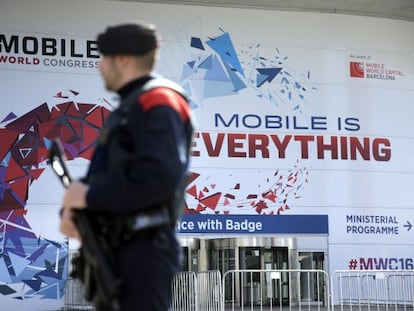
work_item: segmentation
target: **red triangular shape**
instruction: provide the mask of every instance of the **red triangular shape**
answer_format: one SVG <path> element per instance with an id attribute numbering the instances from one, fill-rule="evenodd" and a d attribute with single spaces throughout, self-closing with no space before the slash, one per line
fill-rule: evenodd
<path id="1" fill-rule="evenodd" d="M 99 128 L 102 128 L 103 126 L 103 118 L 102 113 L 100 108 L 94 110 L 85 117 L 84 120 Z"/>
<path id="2" fill-rule="evenodd" d="M 7 169 L 5 179 L 6 182 L 14 180 L 18 178 L 26 176 L 27 174 L 15 160 L 11 156 Z"/>
<path id="3" fill-rule="evenodd" d="M 13 183 L 10 184 L 10 189 L 19 197 L 21 201 L 26 202 L 28 197 L 28 177 L 17 180 Z"/>
<path id="4" fill-rule="evenodd" d="M 187 189 L 186 192 L 191 195 L 195 198 L 197 198 L 197 189 L 196 185 L 193 185 L 193 186 Z"/>
<path id="5" fill-rule="evenodd" d="M 97 138 L 99 135 L 99 130 L 89 127 L 84 127 L 83 132 L 83 146 L 86 147 L 87 147 L 94 144 L 97 139 Z"/>
<path id="6" fill-rule="evenodd" d="M 200 174 L 192 172 L 191 172 L 189 176 L 187 181 L 187 185 L 191 184 L 192 182 L 200 176 Z"/>
<path id="7" fill-rule="evenodd" d="M 78 103 L 77 106 L 78 104 L 79 112 L 82 114 L 80 115 L 85 115 L 95 107 L 97 106 L 96 104 L 92 104 Z"/>
<path id="8" fill-rule="evenodd" d="M 34 169 L 30 170 L 30 173 L 32 177 L 32 179 L 37 180 L 43 172 L 46 169 L 42 168 L 40 169 Z"/>
<path id="9" fill-rule="evenodd" d="M 67 102 L 56 105 L 61 112 L 65 114 L 66 112 L 70 107 L 73 103 L 73 101 L 69 101 L 71 102 Z"/>
<path id="10" fill-rule="evenodd" d="M 22 208 L 23 210 L 23 206 L 11 195 L 10 190 L 6 190 L 3 194 L 3 198 L 0 202 L 0 211 L 12 210 Z"/>
<path id="11" fill-rule="evenodd" d="M 89 160 L 93 159 L 92 158 L 93 153 L 95 149 L 95 145 L 92 146 L 87 149 L 86 149 L 79 153 L 79 157 Z"/>
<path id="12" fill-rule="evenodd" d="M 217 193 L 200 200 L 201 203 L 214 210 L 216 208 L 219 201 L 221 197 L 221 192 L 219 192 Z"/>
<path id="13" fill-rule="evenodd" d="M 18 132 L 13 131 L 6 129 L 0 129 L 1 142 L 0 145 L 0 159 L 3 159 L 8 152 L 11 148 L 11 147 L 16 141 L 19 134 Z"/>

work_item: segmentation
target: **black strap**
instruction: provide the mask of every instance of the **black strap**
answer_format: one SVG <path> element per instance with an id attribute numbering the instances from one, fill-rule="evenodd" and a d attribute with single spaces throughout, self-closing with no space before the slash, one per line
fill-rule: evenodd
<path id="1" fill-rule="evenodd" d="M 169 210 L 170 208 L 165 205 L 161 207 L 163 208 L 146 213 L 139 214 L 134 217 L 131 223 L 130 229 L 134 231 L 140 231 L 154 228 L 164 226 L 168 226 L 172 224 L 172 221 Z"/>

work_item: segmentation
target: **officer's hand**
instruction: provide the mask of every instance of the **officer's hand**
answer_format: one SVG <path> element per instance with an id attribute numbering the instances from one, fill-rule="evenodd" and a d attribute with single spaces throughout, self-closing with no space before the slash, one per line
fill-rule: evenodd
<path id="1" fill-rule="evenodd" d="M 81 238 L 79 233 L 73 221 L 73 216 L 74 212 L 71 209 L 63 208 L 61 216 L 60 227 L 60 231 L 65 235 L 71 238 L 75 238 L 81 241 Z"/>

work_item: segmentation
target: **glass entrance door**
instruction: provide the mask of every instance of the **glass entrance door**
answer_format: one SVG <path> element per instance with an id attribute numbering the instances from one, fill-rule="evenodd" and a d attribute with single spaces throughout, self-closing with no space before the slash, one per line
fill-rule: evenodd
<path id="1" fill-rule="evenodd" d="M 287 304 L 289 300 L 289 276 L 287 272 L 283 272 L 278 274 L 262 273 L 249 273 L 241 281 L 241 287 L 244 291 L 245 302 L 248 304 L 281 304 Z M 288 247 L 274 247 L 270 248 L 256 247 L 242 247 L 240 250 L 240 270 L 274 270 L 289 269 L 288 258 Z"/>
<path id="2" fill-rule="evenodd" d="M 296 253 L 296 240 L 289 238 L 257 237 L 256 238 L 216 239 L 210 239 L 207 243 L 203 243 L 200 249 L 200 259 L 205 254 L 207 261 L 206 269 L 211 270 L 219 270 L 223 278 L 223 293 L 225 296 L 225 303 L 233 304 L 246 305 L 256 304 L 266 305 L 279 303 L 284 304 L 289 302 L 289 295 L 292 295 L 289 288 L 289 277 L 288 272 L 279 272 L 279 275 L 274 273 L 266 272 L 266 270 L 285 270 L 290 268 L 290 264 L 288 259 L 292 258 L 291 251 L 295 254 L 294 258 L 297 258 Z M 239 272 L 236 270 L 249 270 L 250 272 Z M 237 271 L 230 273 L 226 273 L 233 270 Z"/>
<path id="3" fill-rule="evenodd" d="M 317 273 L 302 272 L 300 281 L 301 289 L 301 301 L 318 303 L 316 304 L 324 303 L 325 299 L 325 286 L 323 278 L 317 277 Z M 324 252 L 299 252 L 299 261 L 300 269 L 317 270 L 324 270 Z"/>
<path id="4" fill-rule="evenodd" d="M 210 253 L 210 261 L 211 265 L 210 266 L 212 270 L 219 270 L 222 276 L 228 271 L 237 269 L 235 262 L 235 249 L 213 249 Z M 223 289 L 225 293 L 225 297 L 231 297 L 232 285 L 234 281 L 232 275 L 229 275 L 228 280 L 225 284 L 225 288 Z"/>
<path id="5" fill-rule="evenodd" d="M 266 285 L 266 300 L 268 304 L 277 305 L 287 305 L 289 301 L 289 276 L 288 272 L 280 272 L 282 273 L 267 274 Z M 269 270 L 285 270 L 289 269 L 288 258 L 288 249 L 283 247 L 273 247 L 275 248 L 264 249 L 263 257 L 264 259 L 264 269 Z"/>
<path id="6" fill-rule="evenodd" d="M 262 266 L 262 259 L 263 253 L 262 248 L 256 247 L 241 247 L 239 252 L 240 256 L 240 270 L 258 270 L 258 272 L 250 272 L 244 273 L 240 275 L 240 281 L 242 293 L 242 299 L 241 303 L 248 305 L 252 304 L 257 305 L 261 303 L 262 299 L 261 295 L 262 289 L 261 284 L 263 281 L 263 275 L 259 271 L 263 269 Z"/>

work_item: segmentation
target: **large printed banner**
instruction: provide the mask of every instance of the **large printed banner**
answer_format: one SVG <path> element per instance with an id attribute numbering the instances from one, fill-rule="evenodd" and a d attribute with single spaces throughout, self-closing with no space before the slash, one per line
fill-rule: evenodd
<path id="1" fill-rule="evenodd" d="M 241 30 L 246 24 L 242 12 L 230 22 L 223 18 L 213 24 L 211 16 L 220 14 L 213 9 L 204 8 L 203 18 L 195 22 L 190 18 L 198 8 L 172 6 L 170 11 L 177 18 L 167 23 L 162 13 L 153 17 L 163 36 L 158 72 L 182 85 L 189 95 L 191 107 L 197 121 L 184 213 L 176 228 L 180 235 L 222 236 L 289 235 L 294 237 L 327 235 L 330 269 L 373 269 L 377 267 L 409 268 L 413 259 L 414 215 L 412 153 L 414 149 L 414 107 L 414 56 L 405 52 L 388 52 L 366 44 L 366 48 L 327 48 L 332 44 L 323 38 L 309 46 L 278 45 L 277 37 L 283 35 L 280 29 L 265 27 L 275 21 L 274 15 L 260 14 L 260 19 L 254 21 L 251 32 Z M 30 32 L 29 25 L 26 31 L 0 30 L 0 95 L 0 217 L 0 294 L 26 308 L 35 299 L 38 307 L 47 300 L 62 302 L 68 265 L 69 242 L 58 232 L 58 211 L 63 190 L 47 167 L 47 150 L 53 137 L 59 137 L 63 141 L 70 168 L 77 178 L 85 173 L 94 148 L 94 142 L 109 113 L 119 103 L 116 95 L 105 91 L 99 73 L 99 57 L 93 34 L 77 35 L 62 26 L 55 32 Z M 354 38 L 368 36 L 355 26 Z M 300 38 L 301 33 L 292 29 L 292 37 Z"/>

